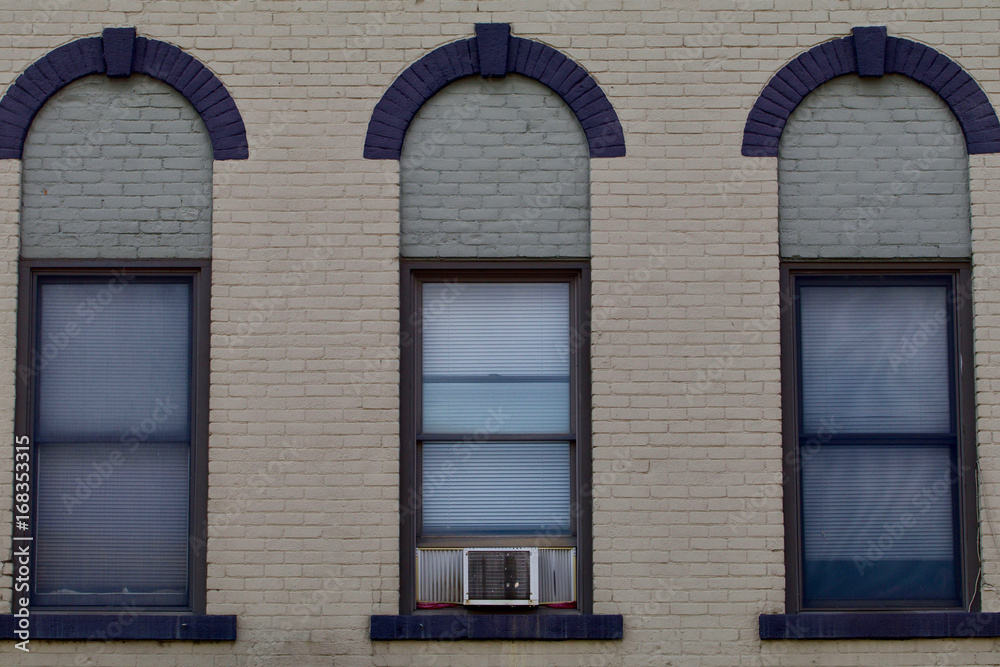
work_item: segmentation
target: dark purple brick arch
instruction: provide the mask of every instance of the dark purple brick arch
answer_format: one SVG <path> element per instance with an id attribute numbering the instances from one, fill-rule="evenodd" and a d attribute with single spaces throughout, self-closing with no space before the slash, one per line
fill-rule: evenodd
<path id="1" fill-rule="evenodd" d="M 878 77 L 888 73 L 902 74 L 930 88 L 945 101 L 956 117 L 963 131 L 969 154 L 1000 152 L 1000 121 L 986 94 L 967 72 L 949 58 L 932 48 L 903 38 L 888 37 L 884 26 L 855 27 L 850 36 L 826 42 L 810 49 L 787 64 L 770 80 L 751 110 L 745 127 L 742 148 L 743 156 L 777 156 L 779 140 L 789 116 L 807 95 L 827 81 L 845 74 L 856 73 L 864 77 Z"/>
<path id="2" fill-rule="evenodd" d="M 136 36 L 135 28 L 107 28 L 101 36 L 78 39 L 53 50 L 27 68 L 10 87 L 0 102 L 0 158 L 21 158 L 25 139 L 33 118 L 49 98 L 66 85 L 84 76 L 101 73 L 113 78 L 127 77 L 133 73 L 146 74 L 172 86 L 192 104 L 205 123 L 212 143 L 214 158 L 218 160 L 247 159 L 249 155 L 245 126 L 233 99 L 220 80 L 200 62 L 177 47 L 164 42 Z"/>
<path id="3" fill-rule="evenodd" d="M 404 71 L 392 84 L 376 105 L 369 124 L 364 149 L 364 157 L 372 159 L 399 159 L 406 130 L 421 106 L 445 86 L 459 79 L 477 74 L 487 77 L 502 77 L 511 72 L 526 76 L 545 84 L 563 99 L 577 117 L 586 135 L 591 157 L 617 157 L 625 155 L 624 134 L 616 112 L 598 84 L 581 66 L 551 47 L 531 40 L 511 36 L 509 24 L 476 24 L 476 37 L 449 43 L 431 51 Z"/>

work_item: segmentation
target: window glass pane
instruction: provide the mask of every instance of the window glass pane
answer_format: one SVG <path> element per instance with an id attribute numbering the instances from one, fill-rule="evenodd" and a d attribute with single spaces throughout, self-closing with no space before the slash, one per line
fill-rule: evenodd
<path id="1" fill-rule="evenodd" d="M 38 446 L 35 601 L 47 605 L 107 605 L 133 603 L 148 605 L 182 605 L 187 603 L 189 443 L 131 442 L 127 443 L 81 444 L 46 443 Z"/>
<path id="2" fill-rule="evenodd" d="M 567 433 L 569 429 L 569 284 L 565 283 L 428 283 L 423 286 L 422 338 L 423 352 L 423 431 L 429 433 L 489 432 L 496 433 Z"/>
<path id="3" fill-rule="evenodd" d="M 115 442 L 136 434 L 148 441 L 189 441 L 191 320 L 189 282 L 124 282 L 114 279 L 97 282 L 46 280 L 39 281 L 38 315 L 39 335 L 35 366 L 38 370 L 38 379 L 35 438 L 39 442 Z"/>
<path id="4" fill-rule="evenodd" d="M 951 450 L 948 446 L 825 446 L 802 449 L 802 520 L 806 602 L 866 600 L 956 600 L 958 595 L 953 488 Z"/>
<path id="5" fill-rule="evenodd" d="M 838 285 L 800 285 L 800 315 L 803 433 L 951 433 L 947 287 L 938 285 L 884 286 Z"/>
<path id="6" fill-rule="evenodd" d="M 519 532 L 542 532 L 565 535 L 570 532 L 569 460 L 569 443 L 520 443 L 438 442 L 424 444 L 422 448 L 422 465 L 423 535 Z"/>

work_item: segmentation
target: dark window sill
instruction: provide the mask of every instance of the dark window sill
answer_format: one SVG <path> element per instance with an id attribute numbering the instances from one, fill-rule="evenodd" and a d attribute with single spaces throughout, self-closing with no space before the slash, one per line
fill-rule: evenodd
<path id="1" fill-rule="evenodd" d="M 623 615 L 498 614 L 475 615 L 371 615 L 370 636 L 371 640 L 464 640 L 620 640 L 623 636 Z"/>
<path id="2" fill-rule="evenodd" d="M 99 614 L 31 612 L 28 618 L 30 639 L 73 640 L 185 640 L 208 641 L 236 641 L 236 616 L 228 615 L 142 614 L 126 611 L 118 614 Z M 0 616 L 0 639 L 24 639 L 16 634 L 19 619 L 8 614 Z"/>
<path id="3" fill-rule="evenodd" d="M 1000 637 L 1000 613 L 948 612 L 870 612 L 806 613 L 782 615 L 760 615 L 759 620 L 759 636 L 761 640 L 774 639 L 900 639 L 923 638 L 991 638 Z"/>

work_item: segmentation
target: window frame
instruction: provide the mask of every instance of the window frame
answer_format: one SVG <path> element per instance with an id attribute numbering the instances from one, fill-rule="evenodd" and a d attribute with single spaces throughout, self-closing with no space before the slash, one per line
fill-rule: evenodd
<path id="1" fill-rule="evenodd" d="M 32 478 L 30 527 L 25 531 L 13 526 L 14 539 L 33 537 L 37 512 L 37 451 L 33 430 L 35 402 L 34 372 L 20 373 L 21 368 L 31 368 L 31 354 L 35 346 L 37 309 L 38 278 L 57 276 L 88 277 L 121 274 L 149 277 L 189 277 L 192 282 L 192 305 L 191 454 L 189 475 L 188 604 L 183 606 L 126 606 L 131 613 L 167 613 L 204 615 L 206 611 L 207 569 L 208 427 L 209 414 L 211 260 L 49 260 L 21 259 L 19 267 L 17 318 L 15 418 L 15 437 L 28 436 Z M 122 609 L 119 605 L 33 606 L 33 612 L 105 613 Z M 32 558 L 28 592 L 33 594 L 37 559 Z"/>
<path id="2" fill-rule="evenodd" d="M 421 519 L 419 509 L 420 469 L 418 457 L 418 435 L 417 427 L 420 416 L 420 325 L 418 308 L 421 285 L 430 281 L 463 280 L 479 282 L 567 282 L 570 287 L 570 406 L 571 432 L 576 437 L 570 448 L 570 497 L 571 537 L 517 536 L 460 536 L 428 537 L 422 546 L 447 544 L 467 546 L 527 546 L 527 542 L 544 546 L 575 546 L 577 559 L 577 603 L 575 609 L 555 609 L 543 607 L 511 607 L 510 614 L 592 614 L 592 472 L 590 342 L 590 267 L 587 261 L 470 260 L 466 261 L 401 260 L 400 292 L 400 614 L 502 614 L 508 611 L 502 607 L 492 607 L 487 610 L 460 606 L 439 610 L 416 609 L 416 552 Z M 509 434 L 498 434 L 489 439 L 499 441 L 512 439 Z M 560 440 L 564 434 L 544 434 L 545 440 Z"/>
<path id="3" fill-rule="evenodd" d="M 979 583 L 980 572 L 978 524 L 975 401 L 972 312 L 971 266 L 968 262 L 954 261 L 839 261 L 819 262 L 785 261 L 780 266 L 780 344 L 781 368 L 783 507 L 785 536 L 784 540 L 786 573 L 786 614 L 809 613 L 842 613 L 884 611 L 978 611 L 980 606 Z M 952 362 L 956 373 L 951 390 L 955 393 L 954 416 L 957 422 L 958 510 L 959 579 L 961 606 L 940 606 L 878 602 L 832 607 L 806 607 L 803 601 L 802 529 L 799 427 L 801 404 L 796 280 L 800 277 L 823 277 L 840 278 L 851 277 L 947 277 L 951 282 L 952 296 L 949 300 L 953 339 Z"/>

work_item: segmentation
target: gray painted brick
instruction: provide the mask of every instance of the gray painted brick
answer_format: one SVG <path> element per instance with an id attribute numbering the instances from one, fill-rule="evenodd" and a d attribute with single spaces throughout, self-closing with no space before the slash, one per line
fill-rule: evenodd
<path id="1" fill-rule="evenodd" d="M 546 86 L 517 74 L 490 81 L 475 76 L 452 83 L 425 104 L 411 123 L 404 142 L 400 164 L 400 187 L 401 254 L 408 257 L 589 257 L 589 154 L 585 135 L 571 110 Z"/>
<path id="2" fill-rule="evenodd" d="M 205 125 L 189 102 L 169 86 L 138 73 L 126 79 L 112 80 L 102 76 L 87 77 L 67 86 L 46 103 L 33 122 L 24 147 L 21 222 L 21 254 L 29 258 L 205 258 L 211 257 L 211 210 L 212 148 Z"/>
<path id="3" fill-rule="evenodd" d="M 779 146 L 779 225 L 782 256 L 809 258 L 967 257 L 971 255 L 968 159 L 962 129 L 944 102 L 934 92 L 899 74 L 871 80 L 849 75 L 831 81 L 809 95 L 788 120 Z"/>

